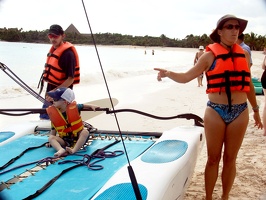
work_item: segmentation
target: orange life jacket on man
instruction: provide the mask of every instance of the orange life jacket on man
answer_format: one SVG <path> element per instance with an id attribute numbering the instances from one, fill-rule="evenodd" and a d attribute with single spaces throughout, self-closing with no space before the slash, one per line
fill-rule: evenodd
<path id="1" fill-rule="evenodd" d="M 75 71 L 74 76 L 74 83 L 72 84 L 78 84 L 80 81 L 80 70 L 79 59 L 78 54 L 75 48 L 72 44 L 68 42 L 65 42 L 62 44 L 56 49 L 52 46 L 48 54 L 47 53 L 47 58 L 43 75 L 43 79 L 51 84 L 52 84 L 57 86 L 63 83 L 68 77 L 66 77 L 65 73 L 59 65 L 59 59 L 63 52 L 67 49 L 71 48 L 74 54 L 76 61 Z"/>
<path id="2" fill-rule="evenodd" d="M 78 110 L 76 102 L 75 101 L 69 104 L 68 103 L 66 110 L 66 114 L 67 118 L 65 118 L 59 110 L 59 109 L 54 106 L 50 106 L 46 109 L 52 123 L 55 129 L 58 133 L 60 137 L 64 139 L 64 137 L 73 139 L 76 141 L 78 138 L 78 134 L 82 129 L 83 131 L 83 123 L 80 115 Z"/>
<path id="3" fill-rule="evenodd" d="M 207 82 L 207 88 L 206 93 L 222 92 L 226 92 L 228 99 L 229 108 L 231 104 L 231 91 L 237 91 L 250 92 L 250 70 L 247 62 L 245 57 L 244 50 L 237 44 L 233 44 L 230 52 L 221 45 L 217 43 L 207 45 L 206 52 L 212 51 L 215 56 L 215 60 L 209 71 L 206 72 Z"/>

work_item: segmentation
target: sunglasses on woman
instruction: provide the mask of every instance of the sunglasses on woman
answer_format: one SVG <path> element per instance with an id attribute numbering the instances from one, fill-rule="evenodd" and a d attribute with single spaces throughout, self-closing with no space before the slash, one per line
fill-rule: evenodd
<path id="1" fill-rule="evenodd" d="M 240 29 L 240 25 L 237 25 L 229 24 L 222 27 L 225 28 L 229 30 L 232 30 L 234 27 L 237 31 L 238 30 Z"/>

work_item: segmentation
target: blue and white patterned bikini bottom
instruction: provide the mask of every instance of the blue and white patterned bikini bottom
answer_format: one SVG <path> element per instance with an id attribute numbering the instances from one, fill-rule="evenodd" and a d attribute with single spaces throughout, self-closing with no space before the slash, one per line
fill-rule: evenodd
<path id="1" fill-rule="evenodd" d="M 206 105 L 214 109 L 221 117 L 227 125 L 229 124 L 237 118 L 248 106 L 247 107 L 247 102 L 241 104 L 237 104 L 231 105 L 231 110 L 229 113 L 229 105 L 223 104 L 217 104 L 210 101 L 208 101 Z"/>

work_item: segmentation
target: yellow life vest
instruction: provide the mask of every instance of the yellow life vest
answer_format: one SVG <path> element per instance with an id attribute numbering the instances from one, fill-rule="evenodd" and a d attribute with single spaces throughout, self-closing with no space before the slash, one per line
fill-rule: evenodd
<path id="1" fill-rule="evenodd" d="M 76 140 L 77 140 L 78 136 L 78 134 L 82 129 L 83 131 L 83 123 L 80 115 L 78 110 L 76 102 L 75 101 L 69 104 L 68 103 L 66 110 L 66 114 L 67 118 L 65 120 L 65 118 L 62 114 L 59 109 L 54 106 L 50 106 L 46 109 L 52 123 L 55 129 L 58 133 L 61 138 L 68 137 L 70 137 Z"/>

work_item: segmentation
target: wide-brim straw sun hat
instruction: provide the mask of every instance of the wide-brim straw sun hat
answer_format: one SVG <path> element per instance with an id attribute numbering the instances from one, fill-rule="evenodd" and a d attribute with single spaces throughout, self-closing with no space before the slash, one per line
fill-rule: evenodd
<path id="1" fill-rule="evenodd" d="M 216 29 L 210 34 L 210 38 L 215 42 L 220 42 L 220 36 L 218 34 L 218 30 L 222 28 L 226 21 L 230 20 L 234 19 L 232 20 L 237 20 L 239 23 L 240 28 L 239 31 L 239 35 L 244 31 L 247 25 L 248 21 L 244 19 L 242 19 L 230 14 L 228 14 L 224 16 L 219 19 L 217 23 Z"/>

